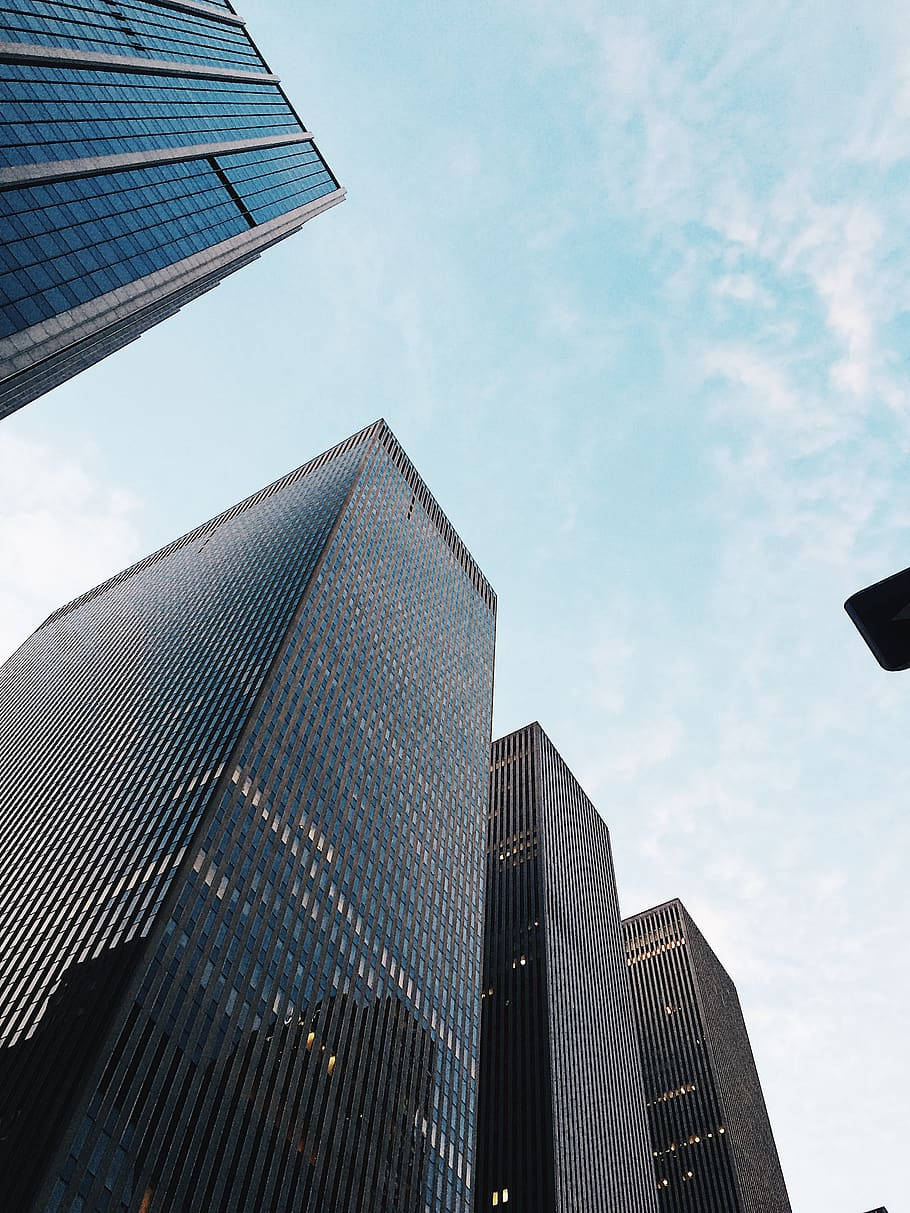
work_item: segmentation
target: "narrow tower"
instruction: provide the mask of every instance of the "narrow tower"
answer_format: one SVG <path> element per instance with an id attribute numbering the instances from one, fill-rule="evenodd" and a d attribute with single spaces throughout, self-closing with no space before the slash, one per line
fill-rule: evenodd
<path id="1" fill-rule="evenodd" d="M 306 129 L 227 0 L 84 0 L 52 6 L 39 0 L 6 0 L 0 12 L 0 222 L 3 233 L 0 272 L 0 419 L 135 338 L 345 196 Z"/>
<path id="2" fill-rule="evenodd" d="M 673 900 L 622 921 L 644 1074 L 652 1149 L 660 1207 L 672 1213 L 790 1213 L 790 1204 L 735 985 L 679 900 Z"/>
<path id="3" fill-rule="evenodd" d="M 25 1210 L 349 1213 L 459 1211 L 470 1208 L 479 1004 L 485 806 L 487 802 L 495 606 L 491 588 L 387 427 L 380 421 L 54 613 L 0 670 L 0 1180 L 5 1213 Z"/>
<path id="4" fill-rule="evenodd" d="M 538 723 L 534 723 L 494 742 L 492 747 L 490 807 L 487 834 L 487 878 L 476 1213 L 507 1205 L 522 1213 L 645 1213 L 656 1208 L 645 1120 L 641 1072 L 624 963 L 619 911 L 608 829 Z"/>

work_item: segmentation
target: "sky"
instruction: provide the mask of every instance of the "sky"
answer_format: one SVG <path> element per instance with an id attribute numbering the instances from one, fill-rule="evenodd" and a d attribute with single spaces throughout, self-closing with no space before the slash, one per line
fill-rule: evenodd
<path id="1" fill-rule="evenodd" d="M 0 656 L 10 652 L 53 608 L 370 422 L 384 415 L 499 594 L 495 726 L 498 735 L 538 718 L 610 824 L 624 914 L 679 895 L 734 978 L 740 993 L 795 1213 L 859 1213 L 883 1203 L 896 1213 L 906 1183 L 910 919 L 907 896 L 910 676 L 880 671 L 841 608 L 849 593 L 910 563 L 910 251 L 910 33 L 904 4 L 764 0 L 760 3 L 468 0 L 461 5 L 246 0 L 239 11 L 348 192 L 347 200 L 140 340 L 0 424 Z"/>

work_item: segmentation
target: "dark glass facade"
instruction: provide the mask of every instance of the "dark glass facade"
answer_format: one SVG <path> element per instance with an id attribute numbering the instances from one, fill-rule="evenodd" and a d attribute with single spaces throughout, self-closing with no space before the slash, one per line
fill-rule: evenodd
<path id="1" fill-rule="evenodd" d="M 642 1061 L 658 1197 L 661 1209 L 678 1213 L 790 1213 L 790 1203 L 735 986 L 680 901 L 674 900 L 623 921 L 623 927 Z"/>
<path id="2" fill-rule="evenodd" d="M 494 594 L 385 424 L 379 422 L 54 613 L 0 670 L 0 1184 L 9 1211 L 212 1210 L 368 1211 L 379 1207 L 403 1213 L 469 1209 L 473 1169 L 484 851 L 495 621 Z"/>
<path id="3" fill-rule="evenodd" d="M 345 195 L 230 4 L 191 0 L 73 0 L 51 4 L 43 0 L 0 0 L 0 418 L 132 339 Z"/>
<path id="4" fill-rule="evenodd" d="M 624 962 L 620 920 L 608 829 L 539 725 L 535 723 L 494 742 L 492 746 L 487 851 L 482 1030 L 475 1211 L 507 1206 L 523 1213 L 646 1213 L 656 1208 L 645 1121 L 643 1089 Z"/>

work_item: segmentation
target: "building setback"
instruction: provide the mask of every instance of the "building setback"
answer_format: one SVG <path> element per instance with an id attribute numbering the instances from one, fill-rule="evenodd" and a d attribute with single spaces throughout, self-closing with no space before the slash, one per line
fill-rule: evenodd
<path id="1" fill-rule="evenodd" d="M 4 231 L 0 264 L 0 419 L 129 342 L 345 196 L 314 142 L 227 0 L 74 0 L 55 6 L 40 0 L 5 0 L 0 15 L 0 226 Z"/>
<path id="2" fill-rule="evenodd" d="M 494 593 L 387 427 L 378 422 L 54 613 L 0 670 L 0 1180 L 5 1213 L 28 1209 L 172 1213 L 176 1210 L 421 1213 L 470 1209 L 478 1036 L 485 809 L 487 803 L 495 615 Z"/>
<path id="3" fill-rule="evenodd" d="M 494 742 L 491 752 L 481 1058 L 475 1210 L 508 1205 L 521 1213 L 645 1213 L 656 1207 L 645 1120 L 642 1081 L 624 962 L 620 921 L 608 829 L 539 725 L 534 723 Z"/>
<path id="4" fill-rule="evenodd" d="M 622 921 L 644 1075 L 649 1124 L 660 1207 L 673 1213 L 791 1213 L 789 1200 L 737 993 L 732 981 L 679 900 L 673 900 Z"/>

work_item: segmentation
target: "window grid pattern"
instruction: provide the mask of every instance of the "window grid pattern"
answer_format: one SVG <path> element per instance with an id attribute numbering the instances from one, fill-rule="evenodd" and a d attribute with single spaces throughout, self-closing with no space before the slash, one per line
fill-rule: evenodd
<path id="1" fill-rule="evenodd" d="M 252 155 L 246 152 L 218 155 L 215 162 L 230 183 L 236 195 L 257 224 L 262 224 L 298 206 L 334 191 L 335 184 L 316 150 L 310 146 L 289 146 L 262 150 Z"/>
<path id="2" fill-rule="evenodd" d="M 301 127 L 275 84 L 199 79 L 190 86 L 185 78 L 123 72 L 0 63 L 0 162 L 10 166 L 180 147 L 298 133 Z"/>
<path id="3" fill-rule="evenodd" d="M 543 888 L 539 854 L 540 842 L 535 749 L 529 729 L 495 741 L 491 753 L 490 804 L 487 831 L 481 1054 L 478 1106 L 477 1211 L 505 1205 L 525 1213 L 551 1213 L 555 1209 L 553 1117 Z"/>
<path id="4" fill-rule="evenodd" d="M 488 878 L 477 1208 L 508 1205 L 533 1211 L 641 1213 L 656 1208 L 650 1176 L 640 1068 L 624 964 L 619 913 L 608 829 L 539 725 L 535 723 L 494 743 L 491 754 L 491 803 L 488 833 Z"/>
<path id="5" fill-rule="evenodd" d="M 176 547 L 167 558 L 156 560 L 45 623 L 5 664 L 0 675 L 5 766 L 0 798 L 0 1020 L 5 1125 L 18 1118 L 29 1129 L 29 1092 L 41 1086 L 26 1065 L 32 1053 L 15 1047 L 36 1036 L 56 988 L 66 973 L 92 961 L 102 968 L 108 957 L 148 934 L 227 757 L 238 738 L 363 455 L 356 446 L 290 484 L 285 502 L 267 497 Z M 16 1135 L 4 1134 L 2 1152 L 16 1150 Z M 58 1083 L 67 1070 L 56 1058 L 58 1073 L 45 1079 Z M 34 1177 L 22 1166 L 19 1179 L 25 1186 Z"/>
<path id="6" fill-rule="evenodd" d="M 790 1213 L 790 1207 L 735 988 L 680 902 L 674 900 L 622 922 L 643 1071 L 659 1207 L 674 1213 Z"/>
<path id="7" fill-rule="evenodd" d="M 746 1213 L 790 1213 L 790 1205 L 769 1118 L 736 989 L 731 979 L 687 912 L 682 907 L 681 914 L 707 1030 L 706 1037 L 713 1068 L 726 1112 L 726 1122 Z"/>
<path id="8" fill-rule="evenodd" d="M 226 18 L 234 9 L 220 1 L 224 15 L 147 0 L 0 0 L 0 40 L 54 49 L 53 63 L 0 64 L 0 227 L 0 418 L 135 338 L 299 228 L 309 218 L 342 200 L 344 194 L 241 24 Z M 279 158 L 251 146 L 222 163 L 199 158 L 199 148 L 296 138 L 300 140 Z M 97 68 L 78 64 L 84 56 L 100 56 Z M 136 163 L 113 162 L 114 157 L 134 157 Z M 208 79 L 210 73 L 247 79 Z M 47 322 L 65 316 L 66 327 Z M 35 184 L 37 168 L 45 185 Z"/>
<path id="9" fill-rule="evenodd" d="M 314 148 L 305 144 L 257 151 L 224 157 L 188 161 L 0 192 L 0 219 L 10 235 L 0 253 L 0 337 L 6 336 L 168 266 L 279 215 L 334 191 L 335 184 Z M 237 181 L 230 192 L 218 170 Z"/>
<path id="10" fill-rule="evenodd" d="M 492 682 L 494 607 L 472 584 L 477 572 L 420 502 L 433 503 L 383 423 L 358 439 L 370 451 L 240 741 L 215 787 L 209 811 L 187 855 L 121 1027 L 101 1053 L 110 1058 L 78 1120 L 72 1146 L 51 1190 L 49 1209 L 137 1208 L 147 1196 L 151 1211 L 188 1208 L 366 1211 L 380 1206 L 412 1213 L 470 1209 L 482 901 L 481 874 Z M 286 481 L 266 491 L 279 518 L 293 512 Z M 109 593 L 104 587 L 63 612 L 66 620 Z M 182 548 L 147 567 L 168 566 Z"/>
<path id="11" fill-rule="evenodd" d="M 267 71 L 264 62 L 242 26 L 200 13 L 192 13 L 144 0 L 0 0 L 0 25 L 7 41 L 126 56 L 217 66 L 231 66 L 250 71 Z"/>
<path id="12" fill-rule="evenodd" d="M 558 1127 L 555 1157 L 558 1209 L 592 1213 L 607 1207 L 625 1213 L 656 1208 L 649 1181 L 642 1078 L 625 967 L 616 883 L 608 828 L 540 726 L 535 729 L 538 753 L 543 844 L 541 854 L 546 904 L 555 1122 Z"/>
<path id="13" fill-rule="evenodd" d="M 165 1208 L 182 1208 L 192 1197 L 204 1208 L 374 1209 L 377 1193 L 400 1169 L 368 1152 L 340 1085 L 315 1126 L 308 1110 L 321 1104 L 318 1070 L 308 1070 L 305 1047 L 290 1061 L 278 1025 L 311 1030 L 318 1011 L 340 995 L 350 1000 L 342 1024 L 382 997 L 399 999 L 436 1052 L 432 1102 L 420 1119 L 415 1153 L 422 1161 L 417 1203 L 393 1208 L 468 1209 L 477 1024 L 473 1003 L 479 974 L 480 867 L 492 672 L 492 615 L 383 447 L 367 470 L 326 556 L 272 686 L 240 754 L 226 794 L 194 860 L 194 874 L 168 924 L 158 959 L 144 981 L 132 1037 L 140 1041 L 150 1009 L 167 1036 L 163 1060 L 148 1046 L 133 1087 L 147 1077 L 154 1115 L 121 1092 L 116 1099 L 152 1128 L 139 1145 L 139 1166 Z M 265 1156 L 254 1152 L 248 1108 L 211 1102 L 210 1077 L 185 1059 L 218 1053 L 217 1065 L 228 1065 L 245 1031 L 252 1034 L 253 1065 L 273 1100 L 264 1114 L 273 1131 Z M 109 1152 L 80 1174 L 88 1208 L 116 1165 L 115 1135 Z M 97 1144 L 105 1106 L 99 1097 L 84 1136 Z M 75 1158 L 59 1183 L 73 1185 L 85 1161 Z M 161 1067 L 182 1063 L 176 1088 Z M 115 1049 L 125 1070 L 133 1051 L 129 1043 Z M 216 920 L 231 905 L 239 911 L 219 927 Z M 308 1160 L 286 1145 L 308 1142 Z"/>

